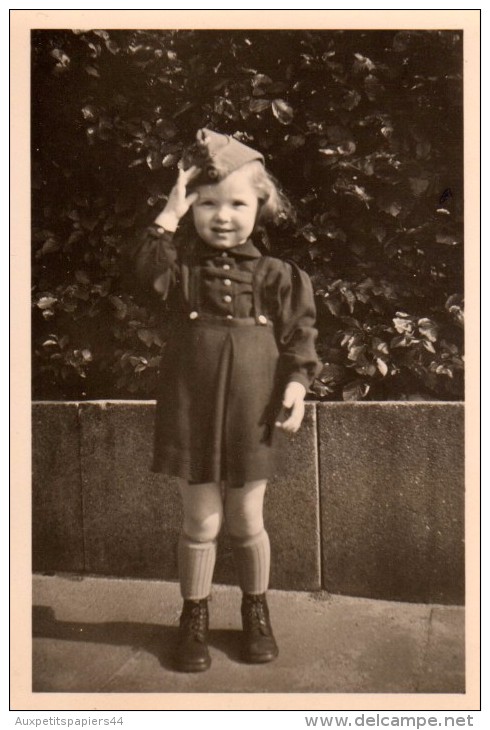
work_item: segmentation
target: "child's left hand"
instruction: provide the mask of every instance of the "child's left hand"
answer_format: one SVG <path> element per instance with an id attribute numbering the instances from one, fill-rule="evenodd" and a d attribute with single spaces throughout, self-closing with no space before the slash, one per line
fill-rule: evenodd
<path id="1" fill-rule="evenodd" d="M 283 407 L 286 411 L 290 411 L 287 418 L 282 422 L 276 421 L 275 426 L 285 431 L 291 433 L 296 433 L 300 427 L 304 417 L 305 409 L 304 398 L 306 394 L 306 389 L 301 383 L 293 381 L 286 386 L 283 401 Z"/>

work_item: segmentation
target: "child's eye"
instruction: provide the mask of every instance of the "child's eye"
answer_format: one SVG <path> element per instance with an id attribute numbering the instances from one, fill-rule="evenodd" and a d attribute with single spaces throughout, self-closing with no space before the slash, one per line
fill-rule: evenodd
<path id="1" fill-rule="evenodd" d="M 234 202 L 233 200 L 233 205 L 236 207 L 246 206 L 248 204 L 244 201 L 240 200 L 235 200 Z"/>

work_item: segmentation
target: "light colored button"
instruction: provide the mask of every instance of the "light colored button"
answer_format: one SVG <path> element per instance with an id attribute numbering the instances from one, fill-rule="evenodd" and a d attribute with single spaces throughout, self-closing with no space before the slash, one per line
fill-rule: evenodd
<path id="1" fill-rule="evenodd" d="M 193 320 L 198 318 L 198 312 L 196 311 L 192 311 L 191 313 L 190 311 L 189 317 L 192 321 Z"/>
<path id="2" fill-rule="evenodd" d="M 230 295 L 226 295 L 223 297 L 223 301 L 227 303 L 230 303 L 232 301 L 232 297 Z"/>
<path id="3" fill-rule="evenodd" d="M 233 319 L 233 315 L 230 314 L 226 315 L 226 317 L 227 319 L 231 320 Z"/>
<path id="4" fill-rule="evenodd" d="M 157 231 L 159 234 L 163 234 L 165 232 L 164 228 L 160 227 L 157 227 Z"/>
<path id="5" fill-rule="evenodd" d="M 221 256 L 226 258 L 227 256 L 228 258 L 228 253 L 225 251 L 224 250 L 221 254 Z"/>
<path id="6" fill-rule="evenodd" d="M 224 264 L 222 268 L 226 271 L 230 270 L 230 268 L 231 268 L 229 264 Z"/>
<path id="7" fill-rule="evenodd" d="M 258 318 L 258 322 L 263 325 L 267 324 L 267 317 L 263 315 L 259 315 Z"/>
<path id="8" fill-rule="evenodd" d="M 231 286 L 231 282 L 232 283 L 230 279 L 225 279 L 224 282 L 223 282 L 225 286 Z"/>

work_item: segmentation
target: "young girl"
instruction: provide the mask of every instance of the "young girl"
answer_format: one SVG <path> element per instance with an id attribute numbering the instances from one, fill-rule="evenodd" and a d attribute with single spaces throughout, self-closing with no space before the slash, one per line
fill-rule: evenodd
<path id="1" fill-rule="evenodd" d="M 310 278 L 294 265 L 261 254 L 250 239 L 259 223 L 278 221 L 287 203 L 266 171 L 263 155 L 233 138 L 204 129 L 198 132 L 196 145 L 187 154 L 165 208 L 146 231 L 133 252 L 135 272 L 140 282 L 170 303 L 175 315 L 173 334 L 164 351 L 157 405 L 153 470 L 179 477 L 184 517 L 178 550 L 180 587 L 184 600 L 175 665 L 181 671 L 205 671 L 211 664 L 207 643 L 208 605 L 216 554 L 216 540 L 224 518 L 233 544 L 240 586 L 242 590 L 243 659 L 254 664 L 271 661 L 278 655 L 265 596 L 269 581 L 270 544 L 263 520 L 263 504 L 267 481 L 273 470 L 273 456 L 279 432 L 296 433 L 304 416 L 304 394 L 317 373 L 315 311 Z M 175 231 L 189 210 L 194 230 L 179 242 Z"/>

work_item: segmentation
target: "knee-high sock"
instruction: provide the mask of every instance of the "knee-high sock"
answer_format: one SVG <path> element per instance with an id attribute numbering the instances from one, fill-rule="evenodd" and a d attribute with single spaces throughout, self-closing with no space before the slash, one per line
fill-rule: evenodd
<path id="1" fill-rule="evenodd" d="M 198 542 L 191 540 L 182 534 L 179 539 L 178 551 L 179 578 L 182 597 L 188 600 L 199 600 L 208 597 L 211 591 L 212 578 L 216 559 L 216 541 Z"/>
<path id="2" fill-rule="evenodd" d="M 252 537 L 240 538 L 232 537 L 232 542 L 235 560 L 238 572 L 238 576 L 239 584 L 243 592 L 253 594 L 261 594 L 266 592 L 269 583 L 270 565 L 270 544 L 268 534 L 263 529 L 260 533 Z"/>

